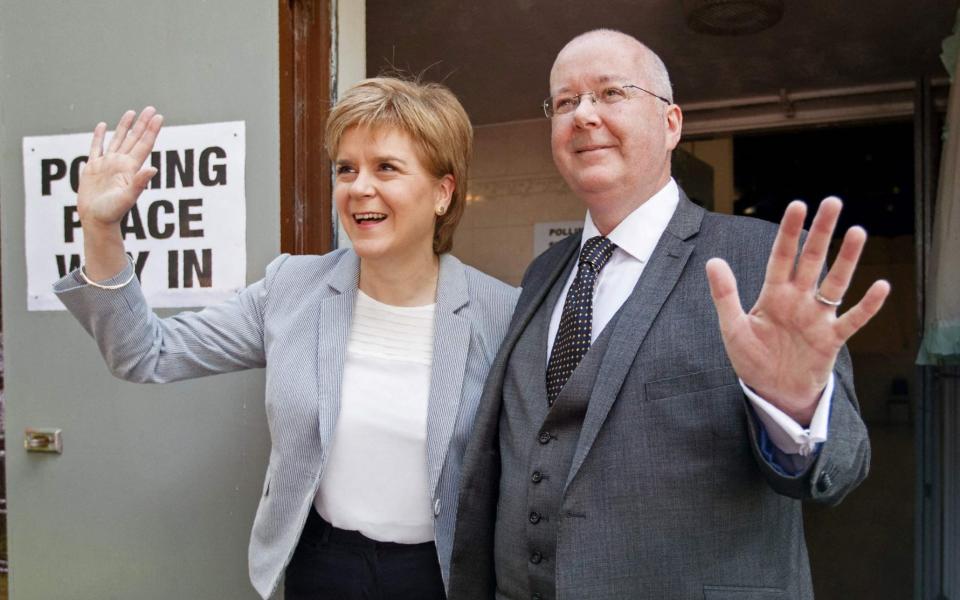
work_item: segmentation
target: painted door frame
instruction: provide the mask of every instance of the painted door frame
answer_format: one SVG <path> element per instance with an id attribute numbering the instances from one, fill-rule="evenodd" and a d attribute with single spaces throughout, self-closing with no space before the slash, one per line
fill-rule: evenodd
<path id="1" fill-rule="evenodd" d="M 279 0 L 280 144 L 281 251 L 294 254 L 321 254 L 333 248 L 335 236 L 331 194 L 330 159 L 323 145 L 323 131 L 334 95 L 332 91 L 335 78 L 335 50 L 333 46 L 336 6 L 329 0 Z"/>

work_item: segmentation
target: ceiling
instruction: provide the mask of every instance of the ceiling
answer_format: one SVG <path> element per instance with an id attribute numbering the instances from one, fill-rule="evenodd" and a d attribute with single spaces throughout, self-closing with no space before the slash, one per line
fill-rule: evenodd
<path id="1" fill-rule="evenodd" d="M 596 27 L 614 28 L 636 36 L 660 54 L 671 73 L 679 104 L 777 93 L 783 87 L 792 92 L 913 80 L 922 75 L 945 76 L 939 57 L 941 40 L 952 30 L 960 0 L 786 0 L 783 20 L 765 32 L 737 37 L 720 37 L 692 32 L 685 23 L 681 0 L 581 0 L 577 2 L 532 0 L 493 0 L 470 2 L 447 0 L 398 1 L 366 0 L 367 72 L 372 75 L 392 68 L 414 73 L 426 72 L 426 79 L 445 81 L 461 99 L 476 125 L 542 117 L 539 104 L 547 94 L 547 78 L 555 54 L 571 37 Z"/>

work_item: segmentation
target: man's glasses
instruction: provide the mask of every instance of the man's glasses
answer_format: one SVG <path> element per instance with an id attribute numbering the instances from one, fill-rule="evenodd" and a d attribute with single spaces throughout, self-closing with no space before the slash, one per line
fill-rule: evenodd
<path id="1" fill-rule="evenodd" d="M 615 104 L 638 96 L 640 92 L 658 99 L 669 105 L 673 103 L 670 100 L 636 85 L 627 84 L 622 86 L 608 86 L 596 91 L 590 91 L 577 94 L 564 94 L 549 97 L 543 101 L 542 107 L 547 118 L 552 118 L 556 116 L 571 113 L 577 109 L 583 97 L 589 97 L 593 103 Z"/>

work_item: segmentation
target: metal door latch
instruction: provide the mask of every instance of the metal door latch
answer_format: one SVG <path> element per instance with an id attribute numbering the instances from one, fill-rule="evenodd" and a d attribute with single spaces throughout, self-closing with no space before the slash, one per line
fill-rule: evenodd
<path id="1" fill-rule="evenodd" d="M 62 444 L 62 429 L 46 429 L 26 428 L 24 436 L 24 447 L 28 452 L 51 453 L 62 454 L 63 449 Z"/>

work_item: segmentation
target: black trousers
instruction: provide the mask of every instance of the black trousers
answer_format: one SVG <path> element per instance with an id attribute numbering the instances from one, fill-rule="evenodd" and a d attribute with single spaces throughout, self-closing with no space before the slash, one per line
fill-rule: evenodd
<path id="1" fill-rule="evenodd" d="M 418 544 L 403 544 L 371 540 L 358 532 L 337 529 L 327 522 L 312 508 L 292 559 L 285 572 L 284 600 L 445 600 L 445 593 L 434 542 Z"/>

